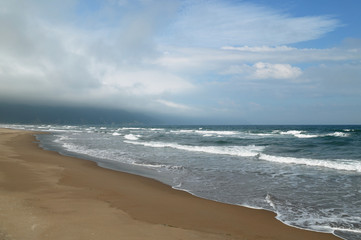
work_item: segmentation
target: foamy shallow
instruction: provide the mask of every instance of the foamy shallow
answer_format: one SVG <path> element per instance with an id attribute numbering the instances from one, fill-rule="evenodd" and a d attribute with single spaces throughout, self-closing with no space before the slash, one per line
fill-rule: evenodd
<path id="1" fill-rule="evenodd" d="M 149 147 L 160 148 L 171 148 L 188 151 L 195 152 L 202 152 L 212 154 L 222 154 L 235 156 L 250 157 L 255 156 L 265 148 L 261 146 L 250 145 L 248 146 L 229 146 L 225 147 L 205 146 L 190 146 L 171 143 L 157 142 L 145 142 L 129 141 L 125 141 L 126 143 L 145 146 Z M 131 139 L 134 140 L 138 140 L 136 139 Z"/>

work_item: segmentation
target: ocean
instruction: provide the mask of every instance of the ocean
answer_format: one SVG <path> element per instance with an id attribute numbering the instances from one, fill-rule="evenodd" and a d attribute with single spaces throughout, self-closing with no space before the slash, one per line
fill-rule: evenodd
<path id="1" fill-rule="evenodd" d="M 0 127 L 5 127 L 49 132 L 50 134 L 36 136 L 42 148 L 59 152 L 63 154 L 95 161 L 99 166 L 132 173 L 156 179 L 177 189 L 185 191 L 200 197 L 222 202 L 254 208 L 265 209 L 275 212 L 278 219 L 288 225 L 320 232 L 329 232 L 348 240 L 361 239 L 361 126 L 242 126 L 148 126 L 134 127 L 111 125 L 80 125 L 76 126 L 54 125 L 2 125 Z"/>

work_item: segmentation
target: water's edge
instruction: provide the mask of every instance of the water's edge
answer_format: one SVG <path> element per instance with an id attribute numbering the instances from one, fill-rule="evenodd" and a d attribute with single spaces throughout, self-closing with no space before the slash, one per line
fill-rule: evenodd
<path id="1" fill-rule="evenodd" d="M 258 207 L 249 206 L 249 205 L 234 204 L 227 202 L 223 202 L 210 198 L 206 198 L 198 195 L 189 190 L 180 188 L 173 186 L 164 179 L 163 180 L 157 175 L 152 171 L 148 171 L 143 168 L 137 168 L 128 164 L 124 163 L 117 162 L 116 164 L 112 164 L 99 158 L 93 157 L 88 155 L 71 152 L 62 149 L 48 143 L 44 143 L 45 140 L 41 136 L 45 134 L 56 134 L 53 132 L 41 132 L 33 135 L 36 139 L 36 143 L 38 144 L 39 148 L 46 151 L 50 151 L 55 152 L 61 155 L 71 157 L 77 158 L 82 160 L 91 161 L 95 163 L 98 167 L 112 170 L 116 171 L 135 175 L 151 179 L 157 181 L 170 187 L 176 191 L 181 191 L 186 192 L 196 197 L 205 199 L 213 201 L 247 208 L 261 210 L 269 211 L 275 214 L 275 219 L 281 222 L 285 225 L 295 228 L 313 232 L 328 233 L 338 237 L 341 239 L 348 240 L 335 232 L 331 232 L 319 231 L 312 229 L 303 228 L 296 226 L 291 225 L 284 222 L 280 219 L 278 213 L 269 209 Z"/>

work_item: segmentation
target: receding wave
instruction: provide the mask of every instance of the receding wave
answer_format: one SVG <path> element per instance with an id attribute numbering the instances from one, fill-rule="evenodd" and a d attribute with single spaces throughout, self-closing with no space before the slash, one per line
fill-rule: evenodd
<path id="1" fill-rule="evenodd" d="M 163 168 L 171 170 L 180 170 L 184 169 L 184 166 L 174 165 L 176 166 L 164 164 L 150 163 L 139 162 L 135 161 L 132 161 L 130 162 L 132 165 L 145 167 L 150 168 Z"/>
<path id="2" fill-rule="evenodd" d="M 68 143 L 65 140 L 62 144 L 62 147 L 66 150 L 70 152 L 87 155 L 93 157 L 102 158 L 106 158 L 106 159 L 110 158 L 114 158 L 107 150 L 95 149 L 91 149 L 83 146 L 79 146 L 74 144 Z M 61 139 L 62 142 L 65 139 Z"/>
<path id="3" fill-rule="evenodd" d="M 167 148 L 165 147 L 171 148 L 188 151 L 197 152 L 203 152 L 213 154 L 220 154 L 236 156 L 247 157 L 252 157 L 258 154 L 263 151 L 264 147 L 262 146 L 249 145 L 247 146 L 194 146 L 182 145 L 175 143 L 153 142 L 144 142 L 128 141 L 124 141 L 124 142 L 137 145 L 141 145 L 149 147 L 162 148 Z"/>
<path id="4" fill-rule="evenodd" d="M 141 163 L 134 161 L 131 164 L 133 165 L 145 167 L 150 168 L 167 168 L 168 166 L 164 164 L 157 164 L 145 163 Z"/>
<path id="5" fill-rule="evenodd" d="M 305 165 L 310 166 L 317 167 L 321 167 L 339 170 L 348 171 L 360 172 L 361 174 L 361 162 L 356 160 L 341 159 L 333 160 L 312 159 L 306 158 L 283 157 L 279 156 L 273 156 L 262 153 L 258 155 L 258 159 L 273 162 L 289 164 Z"/>

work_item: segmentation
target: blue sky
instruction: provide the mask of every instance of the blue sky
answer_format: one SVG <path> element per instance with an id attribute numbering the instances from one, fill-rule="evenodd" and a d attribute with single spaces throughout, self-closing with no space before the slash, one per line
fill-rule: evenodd
<path id="1" fill-rule="evenodd" d="M 142 112 L 164 118 L 184 120 L 188 123 L 233 124 L 361 124 L 361 19 L 358 12 L 361 7 L 361 0 L 292 0 L 286 1 L 246 0 L 242 1 L 218 0 L 180 1 L 128 0 L 90 1 L 80 0 L 46 1 L 4 0 L 0 4 L 0 100 L 10 102 L 55 105 L 90 106 L 122 109 Z"/>

